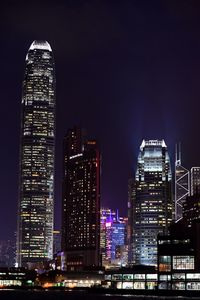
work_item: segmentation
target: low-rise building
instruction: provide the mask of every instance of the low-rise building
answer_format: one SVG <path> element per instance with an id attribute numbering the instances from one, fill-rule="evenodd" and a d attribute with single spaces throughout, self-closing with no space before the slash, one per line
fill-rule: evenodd
<path id="1" fill-rule="evenodd" d="M 0 287 L 15 286 L 31 286 L 35 284 L 36 277 L 37 275 L 36 271 L 30 270 L 28 270 L 24 268 L 16 268 L 12 267 L 14 268 L 0 268 Z"/>
<path id="2" fill-rule="evenodd" d="M 170 227 L 170 234 L 163 236 L 158 236 L 158 289 L 179 290 L 193 290 L 200 289 L 200 245 L 200 220 L 193 221 L 190 228 L 188 225 L 187 220 L 183 218 L 183 219 L 178 222 L 174 224 Z"/>

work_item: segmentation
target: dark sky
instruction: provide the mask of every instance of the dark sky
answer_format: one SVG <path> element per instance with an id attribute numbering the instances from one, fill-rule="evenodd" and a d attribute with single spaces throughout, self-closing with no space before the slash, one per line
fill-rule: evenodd
<path id="1" fill-rule="evenodd" d="M 57 130 L 56 153 L 56 225 L 60 226 L 62 162 L 62 139 L 68 128 L 76 124 L 86 128 L 89 136 L 98 140 L 102 154 L 102 203 L 113 208 L 119 208 L 121 214 L 126 214 L 127 198 L 127 182 L 134 172 L 139 146 L 143 138 L 153 139 L 164 138 L 169 148 L 170 156 L 174 157 L 174 144 L 178 141 L 182 141 L 183 163 L 187 167 L 200 165 L 199 149 L 200 145 L 200 1 L 153 0 L 89 1 L 58 1 L 18 1 L 1 1 L 0 14 L 0 84 L 0 96 L 1 106 L 0 131 L 1 141 L 0 154 L 1 162 L 0 167 L 1 198 L 0 221 L 0 239 L 12 238 L 16 228 L 18 192 L 19 146 L 21 88 L 25 63 L 25 56 L 32 41 L 36 39 L 46 39 L 51 45 L 55 56 L 57 87 Z"/>

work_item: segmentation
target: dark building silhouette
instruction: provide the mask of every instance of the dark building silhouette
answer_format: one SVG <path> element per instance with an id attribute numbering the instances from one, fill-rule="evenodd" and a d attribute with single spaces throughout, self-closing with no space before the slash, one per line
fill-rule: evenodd
<path id="1" fill-rule="evenodd" d="M 0 240 L 0 267 L 14 267 L 16 258 L 16 240 Z"/>
<path id="2" fill-rule="evenodd" d="M 26 58 L 25 73 L 23 82 L 22 99 L 21 107 L 22 111 L 21 122 L 20 176 L 20 183 L 18 213 L 17 252 L 17 262 L 19 266 L 24 266 L 35 267 L 35 264 L 42 263 L 52 258 L 53 254 L 53 235 L 54 193 L 54 157 L 55 135 L 55 85 L 54 62 L 51 48 L 47 41 L 34 41 L 29 48 Z"/>
<path id="3" fill-rule="evenodd" d="M 183 205 L 183 217 L 189 226 L 191 226 L 193 221 L 200 219 L 200 194 L 193 194 L 192 196 L 188 196 L 185 201 Z"/>
<path id="4" fill-rule="evenodd" d="M 80 128 L 74 127 L 73 129 L 69 129 L 64 139 L 64 166 L 63 189 L 62 214 L 62 250 L 66 259 L 66 263 L 65 267 L 68 270 L 73 270 L 91 266 L 99 266 L 100 262 L 100 153 L 96 141 L 92 140 L 87 140 L 86 136 Z"/>
<path id="5" fill-rule="evenodd" d="M 192 167 L 191 170 L 190 174 L 191 182 L 191 195 L 193 195 L 199 193 L 200 193 L 200 167 Z"/>
<path id="6" fill-rule="evenodd" d="M 158 288 L 163 289 L 170 289 L 185 290 L 200 289 L 200 284 L 198 281 L 200 278 L 200 211 L 200 194 L 194 194 L 191 196 L 187 196 L 182 206 L 182 213 L 183 217 L 177 222 L 172 224 L 169 228 L 169 233 L 166 235 L 158 235 Z"/>
<path id="7" fill-rule="evenodd" d="M 54 256 L 59 252 L 61 251 L 61 232 L 58 230 L 54 230 L 53 233 L 53 252 Z"/>
<path id="8" fill-rule="evenodd" d="M 164 236 L 160 235 L 158 237 L 158 285 L 159 289 L 175 289 L 179 290 L 190 289 L 200 289 L 200 283 L 195 283 L 196 279 L 199 279 L 200 263 L 200 220 L 196 220 L 191 223 L 191 226 L 188 226 L 187 220 L 183 218 L 176 223 L 172 224 L 169 229 L 169 234 Z M 198 272 L 198 275 L 193 273 Z"/>
<path id="9" fill-rule="evenodd" d="M 130 178 L 128 182 L 128 218 L 127 231 L 127 235 L 128 253 L 128 264 L 131 265 L 133 264 L 133 259 L 134 255 L 133 250 L 134 252 L 133 235 L 133 205 L 135 200 L 136 194 L 136 183 L 134 178 Z"/>

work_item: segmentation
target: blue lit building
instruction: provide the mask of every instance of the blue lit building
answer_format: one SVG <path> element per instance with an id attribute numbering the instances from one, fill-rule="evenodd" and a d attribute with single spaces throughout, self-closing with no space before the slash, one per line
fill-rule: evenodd
<path id="1" fill-rule="evenodd" d="M 127 222 L 126 218 L 119 217 L 118 214 L 118 209 L 116 212 L 112 210 L 107 208 L 108 209 L 101 209 L 101 248 L 102 264 L 105 266 L 112 264 L 120 263 L 121 255 L 119 255 L 120 250 L 120 246 L 124 246 L 125 245 L 126 235 L 126 228 Z"/>
<path id="2" fill-rule="evenodd" d="M 111 252 L 111 260 L 115 260 L 116 258 L 116 248 L 117 246 L 121 246 L 125 244 L 125 232 L 126 226 L 125 222 L 121 221 L 116 221 L 118 222 L 113 222 L 112 227 L 112 235 Z"/>

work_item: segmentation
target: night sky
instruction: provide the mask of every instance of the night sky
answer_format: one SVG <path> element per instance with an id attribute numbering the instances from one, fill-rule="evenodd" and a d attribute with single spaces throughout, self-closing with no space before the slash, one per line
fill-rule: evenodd
<path id="1" fill-rule="evenodd" d="M 60 228 L 62 165 L 62 141 L 67 129 L 76 124 L 86 128 L 89 136 L 98 140 L 102 154 L 102 204 L 114 208 L 119 208 L 121 214 L 126 214 L 127 200 L 127 181 L 134 173 L 139 147 L 143 138 L 150 139 L 164 138 L 168 146 L 170 155 L 174 164 L 174 144 L 178 141 L 182 141 L 182 163 L 187 167 L 200 166 L 200 59 L 200 1 L 153 0 L 89 1 L 58 1 L 25 1 L 2 1 L 0 9 L 0 27 L 1 31 L 0 54 L 0 98 L 1 104 L 0 133 L 1 139 L 0 156 L 1 160 L 0 177 L 1 188 L 0 231 L 0 239 L 13 238 L 16 228 L 18 191 L 21 94 L 25 63 L 25 56 L 32 41 L 36 39 L 48 41 L 52 47 L 55 59 L 57 87 L 56 170 L 56 197 L 55 201 L 56 219 L 56 227 Z"/>

